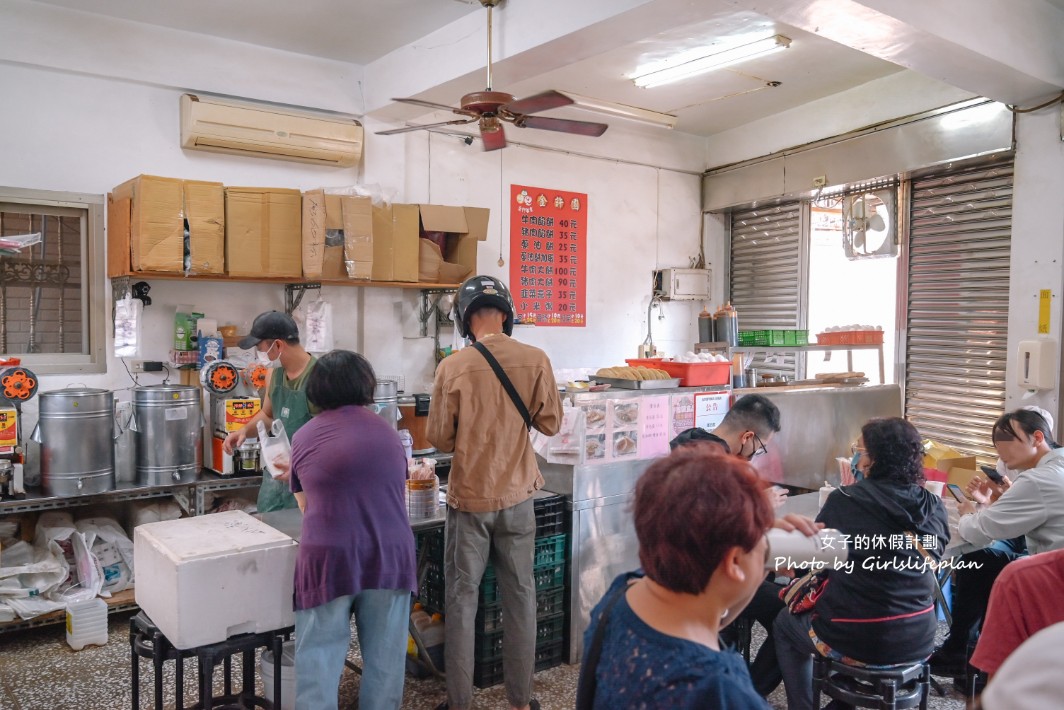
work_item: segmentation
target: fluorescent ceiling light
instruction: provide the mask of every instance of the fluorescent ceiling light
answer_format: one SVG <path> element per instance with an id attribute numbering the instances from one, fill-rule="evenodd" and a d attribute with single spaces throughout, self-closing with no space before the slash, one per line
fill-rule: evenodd
<path id="1" fill-rule="evenodd" d="M 669 129 L 674 128 L 677 120 L 676 116 L 669 114 L 593 98 L 567 92 L 560 92 L 574 101 L 574 107 L 631 120 Z"/>
<path id="2" fill-rule="evenodd" d="M 633 77 L 633 82 L 639 87 L 650 88 L 666 84 L 734 64 L 756 56 L 780 50 L 789 47 L 791 40 L 781 34 L 749 43 L 691 60 L 686 62 Z"/>

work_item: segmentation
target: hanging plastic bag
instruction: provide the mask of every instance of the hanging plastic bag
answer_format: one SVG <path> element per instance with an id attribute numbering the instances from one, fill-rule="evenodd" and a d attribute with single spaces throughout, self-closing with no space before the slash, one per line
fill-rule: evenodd
<path id="1" fill-rule="evenodd" d="M 127 358 L 136 357 L 140 341 L 141 317 L 143 305 L 140 300 L 127 296 L 115 302 L 114 336 L 114 354 L 116 358 Z"/>
<path id="2" fill-rule="evenodd" d="M 558 433 L 551 438 L 549 449 L 551 454 L 579 454 L 582 448 L 582 441 L 584 430 L 585 411 L 581 408 L 573 407 L 569 401 L 565 401 L 563 407 L 563 417 Z"/>
<path id="3" fill-rule="evenodd" d="M 331 304 L 323 300 L 319 299 L 307 304 L 305 322 L 306 348 L 309 352 L 318 353 L 330 352 L 334 347 Z"/>

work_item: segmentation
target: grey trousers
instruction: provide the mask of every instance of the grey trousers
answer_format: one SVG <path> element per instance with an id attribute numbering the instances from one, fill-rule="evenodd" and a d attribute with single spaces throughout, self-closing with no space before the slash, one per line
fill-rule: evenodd
<path id="1" fill-rule="evenodd" d="M 489 559 L 494 567 L 501 594 L 503 622 L 503 670 L 508 701 L 515 707 L 524 707 L 530 700 L 535 658 L 536 628 L 536 604 L 533 565 L 535 530 L 533 500 L 529 499 L 513 507 L 490 513 L 471 513 L 448 508 L 446 518 L 444 563 L 445 585 L 445 654 L 448 701 L 451 710 L 463 710 L 472 706 L 475 620 L 477 614 L 479 586 Z"/>

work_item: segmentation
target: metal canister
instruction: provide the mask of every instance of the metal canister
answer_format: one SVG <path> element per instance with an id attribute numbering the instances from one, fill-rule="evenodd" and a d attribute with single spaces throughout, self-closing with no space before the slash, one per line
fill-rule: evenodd
<path id="1" fill-rule="evenodd" d="M 37 439 L 40 443 L 41 485 L 47 496 L 73 496 L 107 492 L 115 488 L 114 429 L 114 394 L 109 390 L 82 387 L 43 392 L 39 396 L 39 417 Z"/>
<path id="2" fill-rule="evenodd" d="M 386 420 L 392 428 L 397 429 L 399 417 L 397 394 L 398 390 L 398 383 L 394 380 L 378 380 L 374 390 L 372 409 Z"/>
<path id="3" fill-rule="evenodd" d="M 136 470 L 138 482 L 144 485 L 164 485 L 195 480 L 202 467 L 203 453 L 202 447 L 203 427 L 202 407 L 199 388 L 182 385 L 152 385 L 135 387 L 133 391 L 134 415 L 137 427 L 136 440 Z"/>
<path id="4" fill-rule="evenodd" d="M 260 453 L 260 445 L 258 439 L 250 438 L 244 441 L 238 448 L 239 472 L 247 474 L 255 474 L 261 472 Z"/>

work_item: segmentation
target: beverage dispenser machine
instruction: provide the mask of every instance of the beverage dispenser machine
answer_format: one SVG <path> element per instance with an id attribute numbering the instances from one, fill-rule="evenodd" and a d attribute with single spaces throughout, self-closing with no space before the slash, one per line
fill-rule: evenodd
<path id="1" fill-rule="evenodd" d="M 222 475 L 230 475 L 242 473 L 253 474 L 262 473 L 258 455 L 252 456 L 254 438 L 249 437 L 246 446 L 232 454 L 225 454 L 222 445 L 228 434 L 245 426 L 261 409 L 261 400 L 256 391 L 265 387 L 266 377 L 265 368 L 255 363 L 241 371 L 232 361 L 220 360 L 211 363 L 201 370 L 201 381 L 204 394 L 205 429 L 204 444 L 204 466 Z M 246 461 L 241 461 L 242 452 Z"/>
<path id="2" fill-rule="evenodd" d="M 20 498 L 25 495 L 24 480 L 24 470 L 25 458 L 22 435 L 22 404 L 33 398 L 38 392 L 38 378 L 32 371 L 20 365 L 16 358 L 0 362 L 0 499 L 9 498 Z"/>

